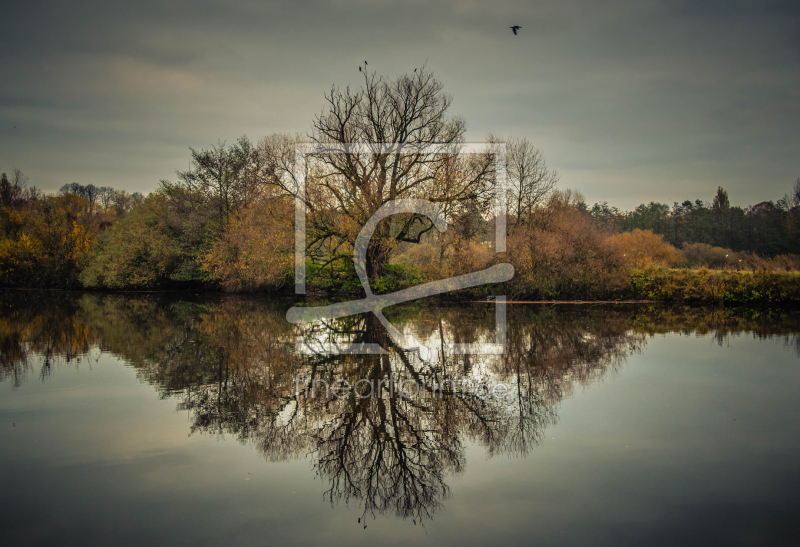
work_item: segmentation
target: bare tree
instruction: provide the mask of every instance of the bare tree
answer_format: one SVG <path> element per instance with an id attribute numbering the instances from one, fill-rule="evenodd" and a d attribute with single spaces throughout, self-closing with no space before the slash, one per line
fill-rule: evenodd
<path id="1" fill-rule="evenodd" d="M 28 177 L 23 174 L 21 170 L 14 167 L 10 181 L 5 173 L 0 174 L 0 206 L 15 208 L 19 203 L 25 199 L 26 195 L 25 187 L 27 183 Z"/>
<path id="2" fill-rule="evenodd" d="M 524 218 L 528 218 L 534 209 L 545 202 L 554 189 L 559 179 L 559 174 L 554 170 L 548 169 L 542 150 L 534 146 L 527 138 L 517 139 L 504 139 L 489 135 L 488 139 L 490 143 L 505 143 L 507 147 L 506 156 L 508 182 L 508 202 L 509 214 L 519 222 Z"/>
<path id="3" fill-rule="evenodd" d="M 301 173 L 298 168 L 303 166 L 296 154 L 298 146 L 302 145 L 303 141 L 300 135 L 276 134 L 271 134 L 260 139 L 257 146 L 257 153 L 259 158 L 258 167 L 258 177 L 259 185 L 263 188 L 272 187 L 275 197 L 294 197 L 300 183 L 299 175 L 307 175 L 304 168 Z"/>
<path id="4" fill-rule="evenodd" d="M 265 159 L 244 135 L 234 145 L 227 147 L 223 141 L 209 149 L 199 150 L 191 149 L 191 169 L 177 172 L 178 183 L 174 184 L 165 180 L 161 180 L 161 188 L 168 193 L 180 192 L 184 189 L 190 190 L 198 199 L 216 209 L 219 218 L 224 224 L 232 214 L 236 213 L 240 207 L 246 206 L 258 191 L 259 173 L 263 171 Z"/>
<path id="5" fill-rule="evenodd" d="M 143 202 L 144 196 L 139 192 L 129 193 L 124 190 L 114 190 L 111 196 L 110 207 L 116 210 L 118 214 L 124 214 Z"/>
<path id="6" fill-rule="evenodd" d="M 21 189 L 25 188 L 29 179 L 29 177 L 23 174 L 23 172 L 19 168 L 15 167 L 13 169 L 11 183 L 15 186 Z M 797 181 L 800 182 L 800 179 Z"/>
<path id="7" fill-rule="evenodd" d="M 467 201 L 485 201 L 489 194 L 491 167 L 490 156 L 462 158 L 459 154 L 465 128 L 462 119 L 446 116 L 452 99 L 443 92 L 443 84 L 424 68 L 411 75 L 403 75 L 392 81 L 364 72 L 364 86 L 357 91 L 334 89 L 326 97 L 327 107 L 314 121 L 311 139 L 323 148 L 329 146 L 330 153 L 323 152 L 316 157 L 321 167 L 307 187 L 307 202 L 311 220 L 309 228 L 311 257 L 315 248 L 339 248 L 344 241 L 351 246 L 360 228 L 381 206 L 390 201 L 405 198 L 423 199 L 439 204 L 447 215 L 454 214 Z M 427 219 L 418 215 L 410 214 L 383 221 L 375 231 L 367 252 L 366 270 L 369 276 L 382 276 L 392 249 L 401 241 L 416 242 L 434 226 Z M 356 153 L 352 143 L 367 149 L 367 153 Z"/>
<path id="8" fill-rule="evenodd" d="M 109 208 L 113 201 L 115 190 L 110 187 L 100 187 L 98 190 L 98 199 L 104 210 Z"/>

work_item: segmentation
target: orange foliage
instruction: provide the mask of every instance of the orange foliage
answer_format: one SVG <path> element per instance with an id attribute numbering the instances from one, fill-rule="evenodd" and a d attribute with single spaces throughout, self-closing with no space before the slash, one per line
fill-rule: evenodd
<path id="1" fill-rule="evenodd" d="M 203 268 L 209 274 L 211 279 L 219 282 L 226 291 L 237 291 L 279 287 L 291 272 L 293 267 L 293 219 L 294 209 L 291 201 L 278 199 L 272 200 L 265 199 L 253 203 L 242 209 L 237 217 L 233 218 L 220 238 L 202 260 Z"/>
<path id="2" fill-rule="evenodd" d="M 625 259 L 619 247 L 610 243 L 605 232 L 596 225 L 586 213 L 567 203 L 552 202 L 546 210 L 540 210 L 531 224 L 519 224 L 511 228 L 508 240 L 508 260 L 514 265 L 516 273 L 509 285 L 511 294 L 521 294 L 535 298 L 583 297 L 590 298 L 607 297 L 626 286 L 627 278 Z"/>
<path id="3" fill-rule="evenodd" d="M 655 234 L 650 230 L 635 229 L 631 232 L 627 232 L 616 234 L 608 238 L 608 242 L 613 245 L 618 246 L 622 249 L 627 262 L 635 268 L 641 268 L 653 266 L 661 266 L 670 267 L 675 265 L 679 260 L 679 252 L 671 245 L 663 241 L 663 236 Z"/>

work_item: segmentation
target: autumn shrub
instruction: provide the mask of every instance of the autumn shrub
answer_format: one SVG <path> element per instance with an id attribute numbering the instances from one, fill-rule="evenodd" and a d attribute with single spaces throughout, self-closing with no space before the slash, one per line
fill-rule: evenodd
<path id="1" fill-rule="evenodd" d="M 793 254 L 786 254 L 769 257 L 760 257 L 752 253 L 736 253 L 737 260 L 735 264 L 736 269 L 756 271 L 763 270 L 795 272 L 800 271 L 800 256 Z"/>
<path id="2" fill-rule="evenodd" d="M 662 301 L 693 303 L 722 304 L 780 304 L 800 302 L 800 276 L 792 273 L 780 273 L 764 270 L 758 272 L 702 269 L 698 270 L 658 268 L 637 269 L 630 278 L 630 291 L 635 298 Z"/>
<path id="3" fill-rule="evenodd" d="M 515 276 L 508 284 L 508 291 L 512 296 L 539 299 L 578 298 L 609 298 L 626 289 L 629 269 L 620 246 L 609 241 L 607 233 L 597 226 L 586 213 L 571 205 L 555 203 L 538 213 L 531 223 L 518 224 L 511 227 L 507 244 L 508 250 L 507 258 L 515 266 Z"/>
<path id="4" fill-rule="evenodd" d="M 704 267 L 714 269 L 722 269 L 728 267 L 735 267 L 738 263 L 739 257 L 732 250 L 719 247 L 714 247 L 704 243 L 684 243 L 682 250 L 684 261 L 683 265 L 687 267 L 696 268 L 700 268 Z"/>
<path id="5" fill-rule="evenodd" d="M 209 280 L 216 281 L 227 291 L 248 291 L 278 288 L 293 280 L 294 254 L 294 239 L 293 224 L 294 206 L 290 200 L 272 199 L 263 199 L 254 202 L 242 209 L 236 217 L 232 219 L 221 236 L 212 246 L 202 261 L 203 268 L 209 275 Z"/>
<path id="6" fill-rule="evenodd" d="M 392 263 L 406 266 L 415 273 L 408 275 L 418 281 L 432 281 L 474 272 L 487 268 L 496 260 L 496 255 L 492 249 L 477 238 L 463 238 L 459 234 L 444 232 L 432 243 L 410 244 L 404 247 L 401 252 L 392 258 Z"/>
<path id="7" fill-rule="evenodd" d="M 495 254 L 493 250 L 475 239 L 465 239 L 457 238 L 445 251 L 443 260 L 444 264 L 443 274 L 449 277 L 470 273 L 484 269 L 489 266 L 495 258 Z"/>
<path id="8" fill-rule="evenodd" d="M 427 280 L 433 280 L 445 277 L 443 273 L 443 266 L 441 248 L 437 245 L 428 242 L 417 244 L 404 244 L 399 253 L 392 257 L 391 263 L 407 265 L 416 269 Z"/>
<path id="9" fill-rule="evenodd" d="M 655 234 L 650 230 L 635 229 L 631 232 L 626 232 L 613 235 L 609 238 L 608 243 L 618 246 L 622 249 L 627 262 L 634 268 L 640 268 L 654 266 L 673 266 L 681 259 L 677 249 L 663 240 L 663 236 Z"/>
<path id="10" fill-rule="evenodd" d="M 425 280 L 421 272 L 413 265 L 391 263 L 387 265 L 384 275 L 371 281 L 371 290 L 376 294 L 384 294 L 411 287 L 423 283 Z"/>
<path id="11" fill-rule="evenodd" d="M 800 271 L 800 256 L 792 254 L 785 254 L 768 257 L 763 257 L 747 252 L 736 252 L 730 249 L 715 247 L 702 243 L 684 243 L 681 253 L 683 260 L 678 260 L 677 265 L 681 267 L 694 268 L 725 269 L 755 271 L 763 270 L 778 271 Z"/>

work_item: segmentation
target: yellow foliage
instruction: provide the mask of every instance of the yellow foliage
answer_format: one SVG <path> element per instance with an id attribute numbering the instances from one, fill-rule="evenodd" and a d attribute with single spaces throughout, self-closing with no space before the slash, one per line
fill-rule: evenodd
<path id="1" fill-rule="evenodd" d="M 69 194 L 60 196 L 49 196 L 31 199 L 21 204 L 15 210 L 4 206 L 0 212 L 0 284 L 46 286 L 68 286 L 77 282 L 77 276 L 91 245 L 104 225 L 109 223 L 108 215 L 98 210 L 86 199 Z"/>

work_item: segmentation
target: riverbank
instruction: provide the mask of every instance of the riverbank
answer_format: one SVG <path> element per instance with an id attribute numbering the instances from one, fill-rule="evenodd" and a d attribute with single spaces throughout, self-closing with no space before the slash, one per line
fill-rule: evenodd
<path id="1" fill-rule="evenodd" d="M 546 293 L 525 291 L 516 278 L 506 283 L 483 286 L 432 297 L 437 300 L 449 301 L 494 302 L 493 295 L 506 294 L 508 304 L 629 304 L 658 302 L 721 305 L 771 305 L 800 304 L 800 272 L 745 271 L 695 269 L 678 269 L 655 267 L 635 270 L 626 279 L 618 280 L 614 285 L 589 289 L 583 288 L 578 293 L 567 290 Z M 363 298 L 363 291 L 356 277 L 339 278 L 336 283 L 309 283 L 306 296 L 313 299 L 334 300 Z M 431 281 L 412 269 L 393 266 L 391 274 L 372 281 L 371 285 L 376 294 L 386 294 Z M 220 287 L 197 284 L 176 289 L 156 290 L 89 290 L 95 292 L 119 294 L 174 293 L 178 294 L 223 293 Z M 272 295 L 276 297 L 296 297 L 292 284 L 286 283 L 271 290 L 245 291 L 231 294 Z M 59 290 L 50 288 L 6 287 L 1 290 Z"/>

